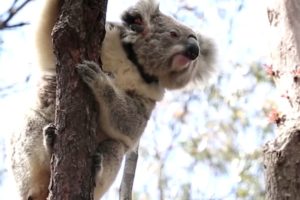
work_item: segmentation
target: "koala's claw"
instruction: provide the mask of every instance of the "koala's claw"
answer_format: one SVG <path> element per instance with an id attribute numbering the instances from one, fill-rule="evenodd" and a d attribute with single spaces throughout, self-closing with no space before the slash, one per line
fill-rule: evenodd
<path id="1" fill-rule="evenodd" d="M 51 152 L 53 147 L 56 136 L 56 132 L 55 134 L 56 129 L 55 125 L 52 123 L 49 124 L 43 128 L 44 140 L 44 144 L 47 149 Z"/>
<path id="2" fill-rule="evenodd" d="M 76 66 L 76 68 L 79 74 L 83 80 L 84 81 L 88 83 L 89 83 L 96 79 L 98 71 L 97 73 L 94 68 L 95 67 L 90 67 L 93 65 L 89 65 L 84 63 L 82 64 L 80 64 Z"/>
<path id="3" fill-rule="evenodd" d="M 98 73 L 102 72 L 101 71 L 101 70 L 98 64 L 92 61 L 88 61 L 87 60 L 83 61 L 83 64 L 87 66 L 95 72 Z"/>
<path id="4" fill-rule="evenodd" d="M 95 154 L 93 157 L 94 172 L 96 176 L 95 181 L 96 182 L 98 178 L 99 180 L 102 175 L 103 171 L 103 156 L 101 152 L 101 150 L 100 152 L 98 147 Z"/>
<path id="5" fill-rule="evenodd" d="M 102 77 L 106 76 L 105 75 L 104 73 L 96 63 L 91 61 L 84 61 L 83 63 L 76 66 L 76 68 L 79 74 L 83 80 L 84 81 L 88 84 L 90 84 L 94 82 L 95 81 L 103 79 Z"/>
<path id="6" fill-rule="evenodd" d="M 93 157 L 94 167 L 96 172 L 98 172 L 100 169 L 101 171 L 102 165 L 103 158 L 102 153 L 97 150 L 94 156 Z"/>

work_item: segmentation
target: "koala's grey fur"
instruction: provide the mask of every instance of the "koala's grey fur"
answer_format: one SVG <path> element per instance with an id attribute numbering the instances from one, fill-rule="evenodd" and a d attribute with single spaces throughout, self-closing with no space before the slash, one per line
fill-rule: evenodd
<path id="1" fill-rule="evenodd" d="M 205 82 L 214 71 L 215 49 L 213 42 L 205 37 L 171 18 L 161 13 L 157 4 L 152 0 L 140 0 L 137 4 L 124 12 L 122 16 L 123 24 L 108 23 L 106 27 L 106 34 L 101 50 L 102 70 L 94 62 L 86 61 L 76 66 L 77 72 L 93 92 L 101 110 L 100 119 L 101 128 L 108 138 L 103 141 L 99 138 L 100 143 L 95 154 L 99 163 L 94 198 L 99 199 L 108 189 L 117 175 L 123 157 L 126 152 L 137 144 L 142 134 L 156 102 L 161 100 L 166 89 L 178 89 L 193 81 Z M 36 37 L 39 64 L 42 70 L 41 81 L 37 95 L 37 102 L 27 114 L 20 131 L 16 132 L 12 140 L 12 151 L 11 155 L 12 169 L 22 200 L 45 200 L 48 194 L 48 188 L 50 173 L 50 164 L 51 146 L 53 142 L 53 127 L 47 125 L 54 122 L 55 104 L 55 59 L 52 52 L 51 31 L 58 14 L 59 6 L 59 0 L 45 0 L 45 6 L 42 13 Z"/>

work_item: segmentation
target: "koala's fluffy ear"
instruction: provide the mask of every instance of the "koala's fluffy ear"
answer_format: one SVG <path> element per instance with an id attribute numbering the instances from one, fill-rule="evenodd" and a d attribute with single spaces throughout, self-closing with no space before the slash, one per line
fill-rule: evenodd
<path id="1" fill-rule="evenodd" d="M 122 20 L 124 25 L 129 28 L 133 31 L 138 33 L 142 33 L 143 32 L 145 28 L 145 23 L 144 25 L 143 19 L 141 15 L 138 11 L 139 10 L 132 9 L 128 9 L 122 16 Z"/>
<path id="2" fill-rule="evenodd" d="M 204 36 L 198 33 L 197 34 L 197 39 L 199 43 L 200 51 L 198 58 L 194 61 L 196 66 L 196 70 L 193 78 L 196 82 L 198 81 L 205 84 L 216 71 L 216 65 L 217 59 L 216 61 L 217 55 L 217 49 L 215 43 L 211 39 Z"/>
<path id="3" fill-rule="evenodd" d="M 126 27 L 137 33 L 143 33 L 150 27 L 150 23 L 151 17 L 160 13 L 159 9 L 159 5 L 157 4 L 155 0 L 140 0 L 135 6 L 131 7 L 124 12 L 121 17 L 124 25 Z"/>

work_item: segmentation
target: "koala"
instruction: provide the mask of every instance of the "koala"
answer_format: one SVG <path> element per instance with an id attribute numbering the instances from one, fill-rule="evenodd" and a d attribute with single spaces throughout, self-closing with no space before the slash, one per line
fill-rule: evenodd
<path id="1" fill-rule="evenodd" d="M 113 182 L 118 172 L 125 153 L 134 148 L 139 141 L 150 117 L 156 103 L 162 99 L 166 90 L 179 89 L 194 81 L 204 83 L 208 80 L 215 71 L 216 49 L 212 40 L 169 17 L 161 12 L 157 3 L 153 0 L 139 0 L 135 5 L 125 10 L 121 18 L 123 23 L 106 23 L 106 34 L 101 49 L 102 68 L 92 61 L 84 61 L 76 66 L 77 73 L 92 91 L 100 109 L 99 121 L 101 129 L 105 136 L 99 136 L 98 147 L 95 153 L 96 170 L 94 200 L 101 198 Z M 59 13 L 61 0 L 44 0 L 45 2 L 36 33 L 37 55 L 38 64 L 41 70 L 40 81 L 38 85 L 36 100 L 26 114 L 23 123 L 13 135 L 11 142 L 11 168 L 22 200 L 47 200 L 50 175 L 50 162 L 52 147 L 55 137 L 55 128 L 52 124 L 54 120 L 56 93 L 55 59 L 51 41 L 51 32 Z"/>

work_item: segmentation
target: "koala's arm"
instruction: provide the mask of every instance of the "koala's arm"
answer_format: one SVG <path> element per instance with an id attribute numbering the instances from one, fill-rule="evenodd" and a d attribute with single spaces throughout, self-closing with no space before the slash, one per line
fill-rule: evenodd
<path id="1" fill-rule="evenodd" d="M 100 121 L 102 128 L 110 138 L 121 141 L 128 149 L 132 149 L 138 142 L 142 134 L 153 109 L 155 105 L 154 101 L 138 95 L 133 91 L 124 91 L 115 86 L 113 77 L 111 77 L 101 70 L 97 63 L 86 61 L 84 63 L 77 66 L 77 70 L 82 78 L 92 90 L 99 105 L 101 114 Z"/>

